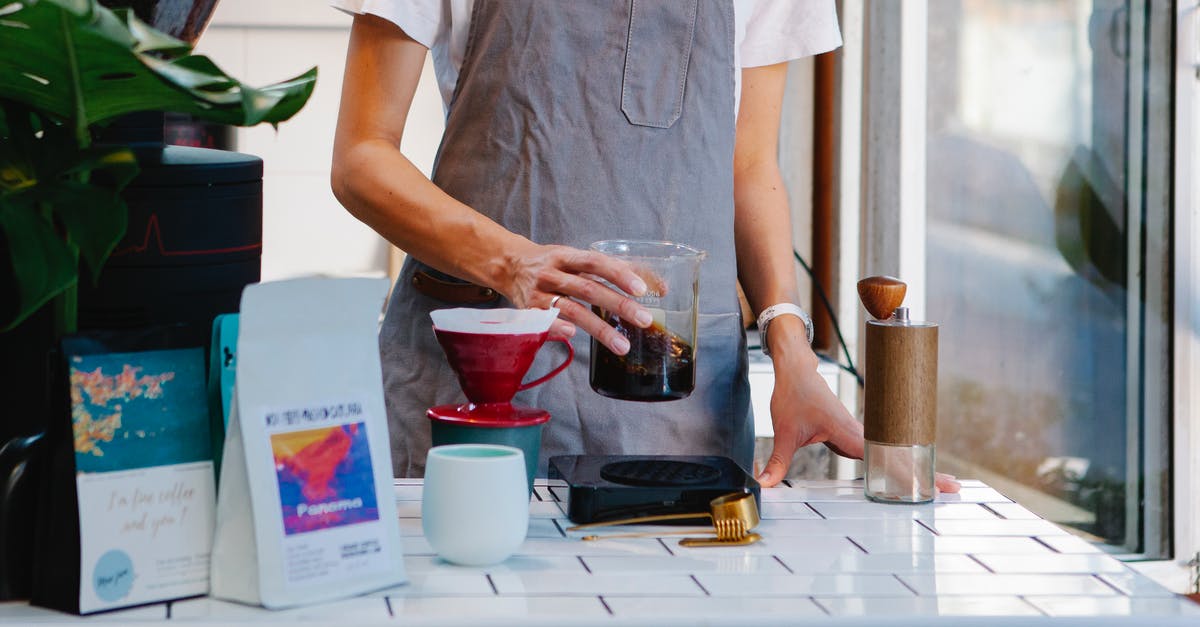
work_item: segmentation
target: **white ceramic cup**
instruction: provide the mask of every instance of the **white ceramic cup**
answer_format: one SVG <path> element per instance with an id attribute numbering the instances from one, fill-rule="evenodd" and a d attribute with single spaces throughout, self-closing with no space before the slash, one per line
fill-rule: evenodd
<path id="1" fill-rule="evenodd" d="M 527 536 L 529 516 L 529 497 L 524 456 L 520 449 L 508 446 L 479 444 L 457 444 L 432 447 L 427 455 L 422 505 L 422 523 L 425 536 L 440 557 L 454 564 L 477 566 L 499 563 L 514 553 Z"/>

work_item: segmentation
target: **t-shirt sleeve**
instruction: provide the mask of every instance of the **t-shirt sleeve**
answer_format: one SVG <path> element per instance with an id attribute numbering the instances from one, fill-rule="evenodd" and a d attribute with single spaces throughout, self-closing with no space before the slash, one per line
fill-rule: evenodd
<path id="1" fill-rule="evenodd" d="M 436 43 L 444 40 L 449 29 L 449 21 L 444 0 L 331 0 L 331 5 L 337 9 L 353 15 L 369 14 L 388 20 L 402 29 L 409 37 L 428 48 L 433 48 Z"/>
<path id="2" fill-rule="evenodd" d="M 842 42 L 836 14 L 835 0 L 757 0 L 751 9 L 746 24 L 746 34 L 739 49 L 741 67 L 754 67 L 774 64 L 827 52 L 840 46 Z"/>

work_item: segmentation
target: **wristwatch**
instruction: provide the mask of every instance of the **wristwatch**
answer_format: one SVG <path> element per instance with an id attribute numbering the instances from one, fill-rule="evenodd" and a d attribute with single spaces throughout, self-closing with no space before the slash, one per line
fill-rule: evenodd
<path id="1" fill-rule="evenodd" d="M 778 303 L 763 310 L 758 317 L 757 324 L 759 331 L 762 351 L 764 355 L 770 355 L 767 339 L 767 331 L 772 320 L 781 315 L 794 315 L 800 318 L 806 327 L 807 342 L 812 343 L 814 331 L 811 317 L 803 308 L 793 303 Z"/>

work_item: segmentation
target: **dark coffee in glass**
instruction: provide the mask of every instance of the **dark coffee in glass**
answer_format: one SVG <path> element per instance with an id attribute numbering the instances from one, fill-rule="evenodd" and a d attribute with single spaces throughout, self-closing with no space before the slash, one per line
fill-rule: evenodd
<path id="1" fill-rule="evenodd" d="M 593 390 L 605 396 L 619 399 L 651 402 L 673 400 L 687 397 L 695 387 L 695 369 L 693 347 L 678 335 L 669 331 L 658 323 L 643 329 L 625 321 L 613 314 L 594 308 L 595 312 L 630 340 L 630 351 L 625 355 L 616 355 L 601 343 L 593 339 L 591 345 L 589 381 Z"/>
<path id="2" fill-rule="evenodd" d="M 654 321 L 648 328 L 641 328 L 607 311 L 594 307 L 593 312 L 630 341 L 630 349 L 626 355 L 616 355 L 592 337 L 589 376 L 590 386 L 599 394 L 618 399 L 638 401 L 667 401 L 687 397 L 695 387 L 695 354 L 697 339 L 700 265 L 706 254 L 702 251 L 683 244 L 661 241 L 606 240 L 592 243 L 591 249 L 627 263 L 648 287 L 639 295 L 629 295 L 649 313 Z"/>

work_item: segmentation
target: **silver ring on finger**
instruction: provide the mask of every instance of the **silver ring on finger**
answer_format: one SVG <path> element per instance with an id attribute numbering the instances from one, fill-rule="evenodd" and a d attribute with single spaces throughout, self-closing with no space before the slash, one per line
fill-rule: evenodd
<path id="1" fill-rule="evenodd" d="M 550 301 L 549 308 L 556 308 L 559 301 L 561 299 L 565 296 L 561 294 L 553 296 Z"/>

